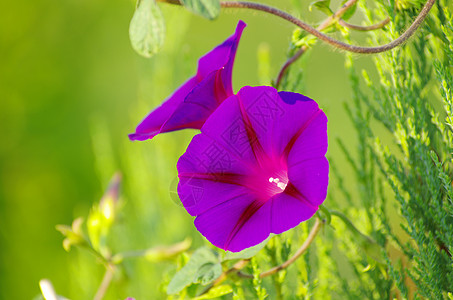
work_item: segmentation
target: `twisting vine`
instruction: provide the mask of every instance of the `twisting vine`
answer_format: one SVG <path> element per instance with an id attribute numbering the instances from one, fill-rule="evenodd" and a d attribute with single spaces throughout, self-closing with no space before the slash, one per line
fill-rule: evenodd
<path id="1" fill-rule="evenodd" d="M 412 24 L 399 37 L 388 43 L 383 45 L 372 47 L 367 47 L 348 44 L 330 37 L 321 31 L 333 24 L 335 22 L 339 22 L 340 25 L 354 30 L 363 31 L 375 30 L 383 27 L 390 21 L 388 18 L 377 24 L 369 26 L 361 26 L 350 24 L 341 19 L 344 13 L 358 1 L 356 0 L 349 0 L 335 13 L 329 17 L 320 25 L 316 29 L 299 19 L 286 12 L 270 6 L 259 3 L 243 1 L 224 1 L 220 2 L 221 7 L 226 8 L 240 8 L 261 11 L 277 16 L 290 22 L 335 48 L 350 52 L 364 54 L 372 54 L 384 52 L 391 50 L 406 42 L 417 30 L 425 19 L 437 0 L 428 0 Z M 309 47 L 304 46 L 292 57 L 285 63 L 281 69 L 275 82 L 276 89 L 278 88 L 285 73 L 290 65 L 294 63 Z M 158 0 L 156 1 L 177 5 L 181 5 L 180 0 Z"/>
<path id="2" fill-rule="evenodd" d="M 371 54 L 388 51 L 406 42 L 417 30 L 435 4 L 436 0 L 428 0 L 417 17 L 404 33 L 394 40 L 384 45 L 373 47 L 366 47 L 348 44 L 332 38 L 299 19 L 286 12 L 273 7 L 258 3 L 243 1 L 224 1 L 220 2 L 221 7 L 226 8 L 240 8 L 261 11 L 277 16 L 290 22 L 332 46 L 339 49 L 354 53 Z M 161 2 L 180 5 L 182 4 L 177 0 L 157 0 Z M 342 8 L 346 7 L 345 3 Z M 351 0 L 350 2 L 356 2 Z"/>

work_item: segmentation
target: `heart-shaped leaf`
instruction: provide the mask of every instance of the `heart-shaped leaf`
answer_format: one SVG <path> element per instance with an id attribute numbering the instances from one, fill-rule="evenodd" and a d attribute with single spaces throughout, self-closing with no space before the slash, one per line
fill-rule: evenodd
<path id="1" fill-rule="evenodd" d="M 187 263 L 182 269 L 177 272 L 170 282 L 167 288 L 167 294 L 174 294 L 179 292 L 189 285 L 193 283 L 202 282 L 202 283 L 208 281 L 217 274 L 219 274 L 218 269 L 220 266 L 220 274 L 221 272 L 221 267 L 218 263 L 218 258 L 209 248 L 203 247 L 196 250 L 191 257 Z M 218 276 L 217 277 L 211 280 L 215 280 Z M 211 272 L 213 274 L 207 274 Z"/>
<path id="2" fill-rule="evenodd" d="M 130 40 L 133 48 L 138 54 L 148 58 L 155 54 L 159 51 L 163 44 L 165 36 L 165 26 L 163 16 L 159 8 L 154 0 L 141 0 L 134 14 L 130 24 L 129 31 Z"/>

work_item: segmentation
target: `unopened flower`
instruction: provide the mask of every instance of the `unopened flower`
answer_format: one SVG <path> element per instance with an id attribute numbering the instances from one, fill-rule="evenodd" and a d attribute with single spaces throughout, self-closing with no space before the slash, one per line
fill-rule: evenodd
<path id="1" fill-rule="evenodd" d="M 151 112 L 138 126 L 135 133 L 129 135 L 130 140 L 144 140 L 153 138 L 156 134 L 188 128 L 200 129 L 211 113 L 227 98 L 233 94 L 232 83 L 232 69 L 238 44 L 243 30 L 246 25 L 243 21 L 239 21 L 235 33 L 221 44 L 199 59 L 197 74 L 191 78 L 175 91 L 162 105 Z"/>
<path id="2" fill-rule="evenodd" d="M 327 118 L 316 102 L 302 95 L 288 92 L 279 92 L 271 87 L 243 87 L 238 94 L 230 97 L 212 114 L 201 129 L 201 133 L 195 136 L 177 165 L 180 181 L 178 187 L 178 193 L 183 204 L 190 215 L 195 216 L 195 226 L 208 240 L 219 248 L 236 252 L 260 243 L 268 237 L 270 233 L 278 234 L 288 230 L 313 216 L 325 199 L 327 193 L 329 165 L 325 156 L 327 149 Z"/>

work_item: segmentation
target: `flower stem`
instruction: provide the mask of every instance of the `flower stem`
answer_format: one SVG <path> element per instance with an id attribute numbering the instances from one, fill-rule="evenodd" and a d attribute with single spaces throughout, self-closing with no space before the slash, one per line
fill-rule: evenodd
<path id="1" fill-rule="evenodd" d="M 242 259 L 237 262 L 229 269 L 223 272 L 211 285 L 200 294 L 200 296 L 205 294 L 214 287 L 220 284 L 226 280 L 230 274 L 238 273 L 238 272 L 248 264 L 249 260 L 250 259 Z"/>
<path id="2" fill-rule="evenodd" d="M 370 31 L 380 29 L 382 28 L 390 22 L 390 18 L 387 18 L 382 21 L 378 23 L 371 25 L 367 26 L 363 26 L 351 24 L 341 19 L 338 21 L 341 26 L 354 30 L 361 31 Z"/>
<path id="3" fill-rule="evenodd" d="M 321 31 L 325 29 L 335 22 L 336 19 L 340 19 L 348 9 L 352 7 L 358 0 L 349 0 L 337 11 L 333 14 L 324 20 L 316 29 L 317 31 Z M 308 48 L 307 46 L 304 46 L 296 52 L 296 54 L 289 58 L 282 67 L 279 73 L 275 82 L 275 89 L 279 87 L 284 76 L 288 68 L 302 56 Z"/>
<path id="4" fill-rule="evenodd" d="M 262 4 L 253 2 L 241 1 L 222 1 L 221 6 L 225 8 L 240 8 L 261 11 L 277 16 L 290 22 L 327 43 L 336 48 L 355 53 L 370 54 L 388 51 L 406 42 L 416 31 L 424 20 L 437 0 L 428 0 L 417 17 L 406 31 L 397 38 L 389 43 L 384 45 L 373 47 L 364 47 L 355 45 L 351 45 L 332 38 L 312 27 L 308 24 L 289 14 L 276 8 Z M 180 0 L 158 0 L 158 1 L 172 4 L 181 5 Z M 351 0 L 347 2 L 356 2 Z"/>
<path id="5" fill-rule="evenodd" d="M 307 238 L 300 248 L 296 252 L 294 255 L 282 264 L 278 266 L 272 268 L 267 271 L 261 273 L 260 276 L 261 278 L 269 276 L 278 272 L 286 268 L 292 264 L 307 250 L 322 227 L 326 221 L 317 219 Z M 253 278 L 253 276 L 249 274 L 241 273 L 243 272 L 238 272 L 238 276 L 246 278 Z"/>
<path id="6" fill-rule="evenodd" d="M 106 269 L 106 271 L 103 278 L 101 283 L 93 299 L 94 300 L 102 300 L 104 297 L 113 278 L 114 273 L 115 269 L 115 265 L 111 264 L 109 264 Z"/>
<path id="7" fill-rule="evenodd" d="M 413 35 L 424 20 L 437 0 L 428 0 L 427 2 L 417 17 L 408 29 L 400 36 L 388 44 L 374 47 L 365 47 L 348 44 L 334 39 L 319 31 L 297 18 L 287 13 L 276 8 L 258 3 L 242 1 L 225 1 L 221 2 L 221 6 L 227 8 L 241 8 L 261 11 L 275 15 L 288 21 L 336 48 L 355 53 L 370 54 L 388 51 L 404 43 Z"/>

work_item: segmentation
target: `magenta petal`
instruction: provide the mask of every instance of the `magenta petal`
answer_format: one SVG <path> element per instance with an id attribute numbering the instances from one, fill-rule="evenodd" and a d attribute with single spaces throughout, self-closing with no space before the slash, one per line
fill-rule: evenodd
<path id="1" fill-rule="evenodd" d="M 249 195 L 243 195 L 218 205 L 199 215 L 195 220 L 195 226 L 210 242 L 220 248 L 234 252 L 237 252 L 257 244 L 265 240 L 270 235 L 270 206 L 255 200 Z"/>
<path id="2" fill-rule="evenodd" d="M 255 130 L 260 143 L 266 152 L 273 157 L 279 157 L 288 153 L 285 153 L 294 138 L 294 141 L 314 115 L 320 111 L 316 102 L 305 96 L 295 93 L 283 92 L 277 93 L 277 90 L 271 87 L 262 87 L 258 89 L 251 87 L 243 87 L 238 94 L 249 117 L 252 126 Z"/>
<path id="3" fill-rule="evenodd" d="M 252 165 L 256 163 L 255 155 L 252 147 L 256 141 L 256 137 L 251 137 L 248 135 L 245 123 L 243 119 L 239 100 L 237 96 L 231 96 L 221 104 L 221 105 L 209 118 L 201 129 L 202 134 L 214 140 L 221 146 L 227 150 L 233 156 L 240 160 L 245 165 Z"/>
<path id="4" fill-rule="evenodd" d="M 217 87 L 217 82 L 220 71 L 213 71 L 197 85 L 192 90 L 186 97 L 184 101 L 175 108 L 171 116 L 169 116 L 161 128 L 160 132 L 169 132 L 183 128 L 187 128 L 188 125 L 193 128 L 201 128 L 205 121 L 219 105 L 218 100 L 224 97 L 216 95 Z"/>
<path id="5" fill-rule="evenodd" d="M 178 192 L 182 202 L 189 213 L 196 217 L 195 224 L 198 230 L 213 244 L 226 250 L 239 251 L 264 241 L 270 233 L 281 233 L 312 217 L 326 197 L 329 167 L 325 156 L 327 148 L 327 118 L 314 101 L 302 95 L 291 93 L 282 93 L 270 87 L 243 87 L 237 95 L 227 98 L 207 120 L 201 129 L 201 133 L 194 137 L 186 152 L 178 162 L 179 183 Z"/>
<path id="6" fill-rule="evenodd" d="M 301 199 L 298 199 L 285 193 L 282 193 L 277 195 L 271 199 L 272 203 L 272 215 L 271 232 L 275 234 L 279 234 L 288 230 L 298 225 L 303 221 L 307 220 L 313 216 L 316 212 L 318 208 Z"/>
<path id="7" fill-rule="evenodd" d="M 135 133 L 129 135 L 130 140 L 139 140 L 141 141 L 152 138 L 159 133 L 162 126 L 174 112 L 177 107 L 182 103 L 189 92 L 197 85 L 197 81 L 195 78 L 191 78 L 185 83 L 167 100 L 160 106 L 151 112 L 137 127 Z"/>
<path id="8" fill-rule="evenodd" d="M 240 20 L 234 34 L 199 60 L 197 75 L 190 79 L 183 85 L 159 107 L 152 111 L 138 126 L 135 133 L 129 135 L 130 140 L 144 140 L 153 138 L 156 134 L 188 128 L 200 129 L 208 117 L 217 107 L 221 103 L 228 97 L 233 95 L 232 84 L 232 69 L 238 45 L 245 23 Z"/>
<path id="9" fill-rule="evenodd" d="M 233 94 L 231 78 L 232 78 L 232 70 L 238 45 L 243 31 L 246 25 L 241 19 L 237 25 L 235 33 L 221 44 L 215 48 L 210 52 L 204 56 L 199 60 L 198 67 L 197 77 L 205 78 L 208 74 L 215 70 L 222 69 L 222 81 L 225 88 L 225 92 L 229 95 Z"/>
<path id="10" fill-rule="evenodd" d="M 217 205 L 230 199 L 250 192 L 246 188 L 239 185 L 247 175 L 248 169 L 238 157 L 231 153 L 221 145 L 205 135 L 199 134 L 194 137 L 185 154 L 182 155 L 178 162 L 177 167 L 180 181 L 178 187 L 178 193 L 183 204 L 190 215 L 197 215 Z"/>
<path id="11" fill-rule="evenodd" d="M 269 235 L 271 231 L 271 225 L 270 223 L 272 219 L 271 214 L 271 203 L 272 202 L 268 201 L 258 208 L 250 217 L 237 231 L 231 238 L 228 245 L 226 249 L 232 252 L 238 252 L 244 249 L 258 244 L 264 241 Z"/>
<path id="12" fill-rule="evenodd" d="M 325 200 L 327 193 L 329 165 L 328 160 L 324 157 L 306 160 L 294 165 L 289 166 L 288 176 L 290 181 L 304 197 L 306 199 L 313 205 L 320 205 Z"/>

